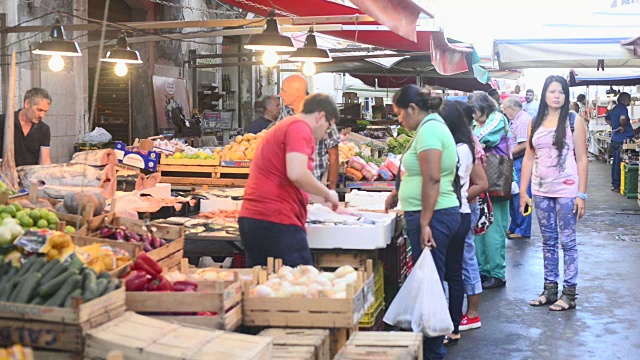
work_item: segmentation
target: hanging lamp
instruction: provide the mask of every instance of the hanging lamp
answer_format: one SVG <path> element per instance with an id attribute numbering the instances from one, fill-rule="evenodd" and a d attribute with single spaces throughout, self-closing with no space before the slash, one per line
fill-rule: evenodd
<path id="1" fill-rule="evenodd" d="M 310 29 L 308 33 L 306 38 L 305 45 L 301 48 L 299 48 L 291 54 L 287 59 L 293 61 L 310 62 L 331 62 L 332 59 L 329 53 L 326 49 L 322 49 L 317 46 L 317 41 L 313 29 Z"/>
<path id="2" fill-rule="evenodd" d="M 116 75 L 121 77 L 125 76 L 128 72 L 127 64 L 141 64 L 144 62 L 140 59 L 139 52 L 129 48 L 125 34 L 121 33 L 116 42 L 116 46 L 110 50 L 106 51 L 104 57 L 100 59 L 102 61 L 116 63 L 114 71 Z"/>
<path id="3" fill-rule="evenodd" d="M 275 17 L 275 12 L 272 8 L 269 13 L 266 23 L 265 30 L 259 34 L 252 35 L 244 48 L 251 50 L 261 51 L 288 52 L 296 50 L 291 38 L 280 34 L 279 30 L 279 26 Z"/>
<path id="4" fill-rule="evenodd" d="M 76 41 L 66 40 L 63 26 L 62 26 L 59 18 L 56 18 L 50 32 L 50 36 L 48 40 L 44 40 L 39 42 L 32 51 L 33 54 L 50 56 L 48 63 L 49 69 L 55 72 L 58 72 L 64 69 L 65 65 L 64 59 L 61 57 L 66 56 L 78 57 L 76 56 L 83 56 Z"/>

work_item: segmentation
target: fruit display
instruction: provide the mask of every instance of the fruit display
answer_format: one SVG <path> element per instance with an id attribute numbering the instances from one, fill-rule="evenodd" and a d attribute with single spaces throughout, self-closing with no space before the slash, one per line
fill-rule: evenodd
<path id="1" fill-rule="evenodd" d="M 0 226 L 0 233 L 2 228 L 6 226 L 4 222 L 5 219 L 12 218 L 16 220 L 16 223 L 25 229 L 48 229 L 55 230 L 60 221 L 58 217 L 55 213 L 43 208 L 29 209 L 24 208 L 19 204 L 13 203 L 8 205 L 0 205 L 0 219 L 2 222 Z M 63 230 L 68 233 L 75 233 L 75 228 L 71 226 L 68 226 Z M 0 238 L 0 245 L 2 244 L 2 240 Z M 8 225 L 11 222 L 7 222 Z"/>
<path id="2" fill-rule="evenodd" d="M 87 266 L 77 257 L 70 257 L 68 261 L 61 261 L 57 259 L 47 261 L 47 257 L 40 254 L 33 254 L 22 258 L 17 267 L 14 261 L 3 261 L 0 267 L 0 301 L 5 302 L 56 307 L 71 307 L 72 297 L 81 297 L 83 301 L 87 302 L 111 292 L 118 288 L 120 283 L 117 279 L 113 279 L 108 272 L 98 274 Z"/>
<path id="3" fill-rule="evenodd" d="M 341 163 L 344 163 L 348 161 L 354 156 L 356 156 L 358 149 L 357 145 L 351 142 L 341 142 L 338 147 L 339 153 L 339 159 Z"/>
<path id="4" fill-rule="evenodd" d="M 199 269 L 194 272 L 187 274 L 183 274 L 177 271 L 173 271 L 166 274 L 166 278 L 172 282 L 181 281 L 233 281 L 235 276 L 234 271 L 228 270 L 222 270 L 219 268 L 202 268 L 204 269 Z M 249 281 L 251 280 L 251 276 L 242 279 Z"/>
<path id="5" fill-rule="evenodd" d="M 163 270 L 154 260 L 144 253 L 140 253 L 131 267 L 132 271 L 124 277 L 126 290 L 134 292 L 144 291 L 157 292 L 173 291 L 182 292 L 195 292 L 198 288 L 198 284 L 192 281 L 182 280 L 171 281 L 166 277 L 161 275 Z"/>
<path id="6" fill-rule="evenodd" d="M 342 299 L 346 298 L 346 290 L 348 284 L 354 284 L 357 280 L 357 273 L 353 267 L 346 265 L 339 268 L 334 272 L 321 272 L 312 266 L 302 265 L 294 269 L 287 266 L 282 267 L 278 272 L 270 275 L 265 283 L 253 287 L 250 292 L 250 297 L 268 297 L 272 298 L 279 297 L 283 298 L 287 297 L 304 298 L 323 298 Z"/>
<path id="7" fill-rule="evenodd" d="M 213 152 L 209 149 L 203 150 L 198 149 L 195 153 L 190 154 L 186 152 L 175 152 L 174 154 L 167 157 L 168 159 L 185 160 L 217 160 L 218 158 L 217 153 Z"/>
<path id="8" fill-rule="evenodd" d="M 139 234 L 130 230 L 124 226 L 115 227 L 106 225 L 101 228 L 99 235 L 100 238 L 118 241 L 123 241 L 131 243 L 139 243 L 143 244 L 144 251 L 150 251 L 165 245 L 166 241 L 150 233 Z"/>
<path id="9" fill-rule="evenodd" d="M 6 184 L 0 178 L 0 192 L 4 191 L 8 191 L 9 195 L 14 195 L 17 193 L 14 190 L 8 189 Z"/>
<path id="10" fill-rule="evenodd" d="M 98 243 L 77 248 L 76 253 L 83 261 L 85 265 L 93 270 L 98 274 L 100 274 L 106 271 L 109 272 L 113 271 L 125 265 L 131 261 L 131 256 L 125 250 Z"/>
<path id="11" fill-rule="evenodd" d="M 268 130 L 264 130 L 257 134 L 253 134 L 249 133 L 242 136 L 238 135 L 233 143 L 227 145 L 222 149 L 216 149 L 215 152 L 221 155 L 221 161 L 233 161 L 252 160 L 255 154 L 257 148 L 260 142 Z"/>

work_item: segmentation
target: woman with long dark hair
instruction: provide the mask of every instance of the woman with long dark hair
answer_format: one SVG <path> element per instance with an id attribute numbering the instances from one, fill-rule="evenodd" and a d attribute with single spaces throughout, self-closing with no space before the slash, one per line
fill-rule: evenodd
<path id="1" fill-rule="evenodd" d="M 430 91 L 425 91 L 414 85 L 405 85 L 393 96 L 393 107 L 401 125 L 408 130 L 416 131 L 414 138 L 402 157 L 405 173 L 401 178 L 400 189 L 391 193 L 385 203 L 386 210 L 395 208 L 399 199 L 405 214 L 407 234 L 411 243 L 414 265 L 425 249 L 430 251 L 441 281 L 444 281 L 445 266 L 448 245 L 460 222 L 459 203 L 453 184 L 456 175 L 457 161 L 456 144 L 446 124 L 437 112 L 442 102 L 441 98 L 431 96 Z M 424 355 L 426 359 L 443 359 L 446 352 L 443 345 L 444 336 L 424 339 Z"/>
<path id="2" fill-rule="evenodd" d="M 445 101 L 439 112 L 447 125 L 455 141 L 458 160 L 458 174 L 461 192 L 460 216 L 460 224 L 450 241 L 447 250 L 445 264 L 445 277 L 449 290 L 449 310 L 454 328 L 453 332 L 445 337 L 445 345 L 452 345 L 460 339 L 459 328 L 462 317 L 462 311 L 465 289 L 463 282 L 463 263 L 465 248 L 465 240 L 471 229 L 471 211 L 469 202 L 477 198 L 479 194 L 487 188 L 487 181 L 481 166 L 475 166 L 475 144 L 472 132 L 466 121 L 464 113 L 458 105 L 451 101 Z M 484 178 L 474 182 L 472 180 L 472 176 Z"/>
<path id="3" fill-rule="evenodd" d="M 570 128 L 569 113 L 569 87 L 567 81 L 561 76 L 550 76 L 546 79 L 543 89 L 538 114 L 529 131 L 529 137 L 522 168 L 523 184 L 520 188 L 520 210 L 522 214 L 531 201 L 526 192 L 531 180 L 533 199 L 543 241 L 544 273 L 544 290 L 538 298 L 530 302 L 531 307 L 552 304 L 549 309 L 553 311 L 562 311 L 576 308 L 575 302 L 578 271 L 578 254 L 576 236 L 576 228 L 577 220 L 583 217 L 586 209 L 588 170 L 588 162 L 585 145 L 586 137 L 586 129 L 583 121 L 575 121 L 573 133 Z M 558 241 L 564 252 L 564 276 L 562 294 L 558 299 L 559 266 Z"/>

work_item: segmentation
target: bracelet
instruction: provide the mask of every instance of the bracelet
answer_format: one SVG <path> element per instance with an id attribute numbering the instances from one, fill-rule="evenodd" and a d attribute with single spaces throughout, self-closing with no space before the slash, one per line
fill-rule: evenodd
<path id="1" fill-rule="evenodd" d="M 577 197 L 582 199 L 586 201 L 588 199 L 588 195 L 586 193 L 582 193 L 578 192 L 576 196 Z"/>

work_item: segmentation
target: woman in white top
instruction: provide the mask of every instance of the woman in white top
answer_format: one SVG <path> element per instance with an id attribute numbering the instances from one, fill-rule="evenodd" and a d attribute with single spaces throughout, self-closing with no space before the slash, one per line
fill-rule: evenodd
<path id="1" fill-rule="evenodd" d="M 455 330 L 445 338 L 445 345 L 450 345 L 460 340 L 459 327 L 462 316 L 462 311 L 464 295 L 463 275 L 462 271 L 465 240 L 471 227 L 471 212 L 468 199 L 470 195 L 473 200 L 486 188 L 486 176 L 484 181 L 470 181 L 479 174 L 472 174 L 475 162 L 475 143 L 473 139 L 473 135 L 462 110 L 453 101 L 445 101 L 439 112 L 452 134 L 455 142 L 458 156 L 458 177 L 459 185 L 454 185 L 460 190 L 460 207 L 461 219 L 459 227 L 450 241 L 447 250 L 445 266 L 445 276 L 449 289 L 449 311 Z M 485 176 L 482 170 L 480 175 Z"/>

